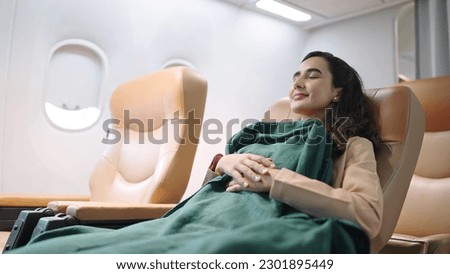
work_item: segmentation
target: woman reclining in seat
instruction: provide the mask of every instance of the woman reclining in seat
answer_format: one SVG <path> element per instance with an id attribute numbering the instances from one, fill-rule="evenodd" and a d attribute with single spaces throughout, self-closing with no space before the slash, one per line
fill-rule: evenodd
<path id="1" fill-rule="evenodd" d="M 184 201 L 160 219 L 143 222 L 117 230 L 76 226 L 49 231 L 32 240 L 27 246 L 12 250 L 11 253 L 369 253 L 371 240 L 380 230 L 383 201 L 381 188 L 376 169 L 375 152 L 380 142 L 371 100 L 364 95 L 361 81 L 357 72 L 344 61 L 327 52 L 311 52 L 302 61 L 298 71 L 294 74 L 293 83 L 290 93 L 291 110 L 299 116 L 298 121 L 260 122 L 247 126 L 230 139 L 226 148 L 226 155 L 215 157 L 210 167 L 210 180 L 196 193 Z"/>

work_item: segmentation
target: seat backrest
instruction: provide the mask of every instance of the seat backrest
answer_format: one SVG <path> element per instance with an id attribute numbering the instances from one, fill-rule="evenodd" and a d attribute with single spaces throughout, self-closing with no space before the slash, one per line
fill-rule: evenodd
<path id="1" fill-rule="evenodd" d="M 378 252 L 386 243 L 392 235 L 400 213 L 417 160 L 423 136 L 424 128 L 424 119 L 422 110 L 417 99 L 409 88 L 405 87 L 388 87 L 390 88 L 370 89 L 365 92 L 373 99 L 378 109 L 378 120 L 382 142 L 380 151 L 376 154 L 377 162 L 377 169 L 382 187 L 384 196 L 384 209 L 381 229 L 378 235 L 371 241 L 371 252 Z M 289 98 L 285 97 L 274 104 L 265 115 L 264 119 L 273 119 L 278 120 L 299 118 L 295 114 L 291 112 Z"/>
<path id="2" fill-rule="evenodd" d="M 118 87 L 114 92 L 110 101 L 110 109 L 112 118 L 104 122 L 103 128 L 109 131 L 106 148 L 91 176 L 90 183 L 91 201 L 100 201 L 140 203 L 178 203 L 184 194 L 189 178 L 200 134 L 207 92 L 207 82 L 202 76 L 187 67 L 175 67 L 162 70 L 126 83 Z"/>
<path id="3" fill-rule="evenodd" d="M 395 232 L 397 233 L 421 237 L 437 234 L 450 233 L 450 111 L 450 76 L 423 79 L 407 82 L 402 82 L 401 85 L 405 85 L 412 89 L 424 109 L 425 117 L 425 131 L 424 138 L 417 165 L 411 183 Z"/>

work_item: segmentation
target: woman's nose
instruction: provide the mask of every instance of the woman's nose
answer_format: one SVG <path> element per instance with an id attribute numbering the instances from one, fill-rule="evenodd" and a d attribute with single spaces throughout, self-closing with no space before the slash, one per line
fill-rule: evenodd
<path id="1" fill-rule="evenodd" d="M 300 77 L 296 77 L 298 78 L 294 79 L 294 88 L 304 88 L 304 83 L 302 78 Z"/>

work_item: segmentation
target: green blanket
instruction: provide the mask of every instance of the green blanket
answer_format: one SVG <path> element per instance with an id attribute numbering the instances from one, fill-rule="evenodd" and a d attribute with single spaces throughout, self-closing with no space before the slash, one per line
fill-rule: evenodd
<path id="1" fill-rule="evenodd" d="M 69 227 L 46 232 L 36 238 L 27 246 L 13 250 L 12 253 L 366 253 L 370 250 L 367 236 L 357 225 L 349 221 L 330 218 L 314 218 L 287 205 L 269 197 L 267 193 L 254 193 L 246 191 L 236 193 L 224 191 L 230 179 L 227 175 L 215 178 L 160 219 L 140 223 L 116 230 L 79 226 Z M 257 123 L 244 128 L 229 141 L 226 149 L 228 153 L 253 153 L 271 157 L 278 168 L 284 167 L 329 184 L 332 182 L 331 146 L 323 124 L 314 120 L 274 123 Z"/>

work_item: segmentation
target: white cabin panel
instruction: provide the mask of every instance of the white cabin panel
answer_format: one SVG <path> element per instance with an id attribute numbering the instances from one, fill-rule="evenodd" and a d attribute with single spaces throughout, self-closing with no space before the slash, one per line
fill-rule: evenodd
<path id="1" fill-rule="evenodd" d="M 0 192 L 4 191 L 3 190 L 3 163 L 4 145 L 5 123 L 6 95 L 6 89 L 8 84 L 7 80 L 8 76 L 8 70 L 10 57 L 11 39 L 12 32 L 13 26 L 13 20 L 15 11 L 16 1 L 0 1 L 0 72 Z"/>

